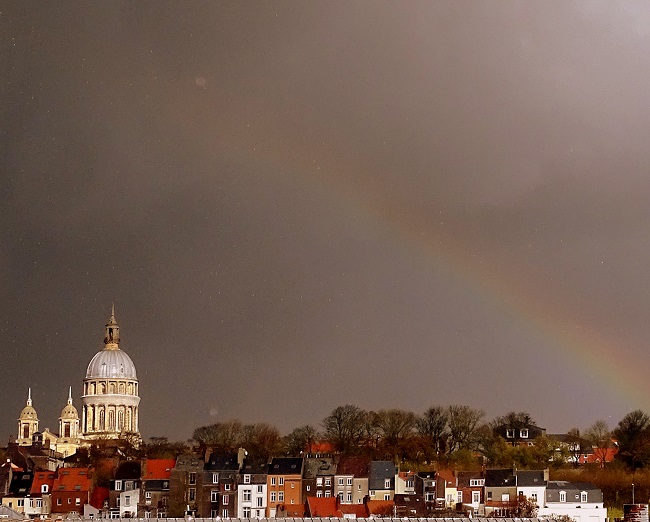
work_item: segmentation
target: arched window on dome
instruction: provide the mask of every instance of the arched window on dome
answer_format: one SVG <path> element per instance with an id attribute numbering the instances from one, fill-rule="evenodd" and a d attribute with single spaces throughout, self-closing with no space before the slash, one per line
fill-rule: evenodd
<path id="1" fill-rule="evenodd" d="M 24 424 L 23 427 L 23 438 L 25 438 L 25 439 L 29 438 L 29 426 L 28 424 Z"/>
<path id="2" fill-rule="evenodd" d="M 121 432 L 124 428 L 124 412 L 121 408 L 118 412 L 118 419 L 117 430 Z"/>
<path id="3" fill-rule="evenodd" d="M 107 367 L 106 363 L 102 363 L 101 368 L 101 370 L 100 375 L 104 377 L 107 376 Z"/>
<path id="4" fill-rule="evenodd" d="M 132 412 L 131 408 L 127 408 L 126 415 L 126 430 L 128 431 L 132 431 Z"/>
<path id="5" fill-rule="evenodd" d="M 111 382 L 109 385 L 109 394 L 114 394 L 115 392 L 115 383 Z"/>
<path id="6" fill-rule="evenodd" d="M 109 412 L 109 423 L 108 428 L 110 431 L 114 431 L 115 429 L 115 414 L 114 410 L 111 409 Z"/>
<path id="7" fill-rule="evenodd" d="M 89 393 L 90 395 L 94 395 L 95 393 L 95 383 L 93 382 L 92 381 L 89 385 Z"/>
<path id="8" fill-rule="evenodd" d="M 64 437 L 66 438 L 70 438 L 71 434 L 71 424 L 69 423 L 65 423 L 64 428 Z"/>
<path id="9" fill-rule="evenodd" d="M 99 414 L 99 430 L 102 431 L 105 429 L 105 410 L 102 408 L 101 407 Z"/>
<path id="10" fill-rule="evenodd" d="M 99 385 L 99 393 L 101 394 L 105 394 L 106 392 L 106 383 L 102 382 Z"/>
<path id="11" fill-rule="evenodd" d="M 125 388 L 124 383 L 120 383 L 119 386 L 119 392 L 120 394 L 124 394 L 125 392 Z"/>

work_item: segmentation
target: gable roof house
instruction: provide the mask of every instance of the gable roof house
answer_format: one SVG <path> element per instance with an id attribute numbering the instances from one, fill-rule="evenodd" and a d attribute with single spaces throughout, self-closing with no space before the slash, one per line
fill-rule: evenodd
<path id="1" fill-rule="evenodd" d="M 509 444 L 513 446 L 528 445 L 533 445 L 535 439 L 546 435 L 546 429 L 539 427 L 532 423 L 514 420 L 497 426 L 493 430 L 493 432 L 501 437 Z"/>
<path id="2" fill-rule="evenodd" d="M 575 483 L 564 481 L 548 481 L 544 506 L 539 508 L 538 517 L 543 517 L 553 515 L 566 515 L 572 518 L 577 522 L 605 522 L 608 511 L 604 508 L 602 491 L 591 483 Z"/>
<path id="3" fill-rule="evenodd" d="M 175 465 L 170 474 L 170 482 L 168 516 L 178 518 L 188 516 L 197 516 L 203 490 L 202 486 L 203 482 L 203 474 L 204 464 L 203 460 L 194 454 L 184 454 L 178 456 Z"/>
<path id="4" fill-rule="evenodd" d="M 372 461 L 370 465 L 368 482 L 369 494 L 369 500 L 373 501 L 378 500 L 385 501 L 392 500 L 395 492 L 395 478 L 398 470 L 393 461 Z"/>
<path id="5" fill-rule="evenodd" d="M 364 499 L 368 494 L 368 480 L 370 459 L 364 457 L 352 456 L 340 456 L 338 462 L 336 472 L 334 479 L 334 494 L 339 500 L 341 504 L 362 504 Z"/>
<path id="6" fill-rule="evenodd" d="M 539 507 L 544 504 L 544 502 L 549 474 L 549 469 L 543 470 L 515 470 L 517 489 L 517 497 L 520 498 L 522 497 L 529 500 Z"/>
<path id="7" fill-rule="evenodd" d="M 40 518 L 48 516 L 51 512 L 51 494 L 56 474 L 50 471 L 36 471 L 31 484 L 30 499 L 29 503 L 25 507 L 25 514 L 33 518 Z"/>
<path id="8" fill-rule="evenodd" d="M 304 517 L 304 501 L 301 497 L 302 488 L 303 466 L 303 458 L 295 458 L 273 458 L 268 467 L 267 482 L 268 497 L 267 508 L 267 517 L 276 517 L 280 516 L 293 517 Z"/>
<path id="9" fill-rule="evenodd" d="M 51 513 L 75 513 L 83 514 L 85 505 L 89 503 L 92 486 L 92 478 L 93 474 L 91 468 L 84 467 L 82 468 L 58 468 L 53 483 L 53 488 L 51 496 L 52 504 Z"/>
<path id="10" fill-rule="evenodd" d="M 142 462 L 142 467 L 140 491 L 137 504 L 137 516 L 140 518 L 166 518 L 169 502 L 170 479 L 172 470 L 175 466 L 175 459 L 147 459 Z"/>
<path id="11" fill-rule="evenodd" d="M 210 517 L 234 518 L 236 514 L 237 487 L 239 471 L 244 460 L 244 452 L 236 453 L 229 453 L 211 454 L 205 462 L 203 467 L 202 490 L 198 505 L 198 515 L 205 518 Z"/>
<path id="12" fill-rule="evenodd" d="M 2 497 L 2 504 L 20 513 L 25 513 L 26 497 L 30 496 L 33 473 L 29 472 L 15 472 L 12 477 L 7 495 Z"/>
<path id="13" fill-rule="evenodd" d="M 484 500 L 484 496 L 485 476 L 483 471 L 456 471 L 457 487 L 457 496 L 458 502 L 463 504 L 463 511 L 470 513 L 477 513 Z"/>
<path id="14" fill-rule="evenodd" d="M 435 471 L 419 471 L 414 478 L 414 489 L 416 494 L 421 496 L 424 500 L 426 509 L 428 514 L 432 513 L 436 506 L 436 489 L 437 475 Z"/>
<path id="15" fill-rule="evenodd" d="M 513 516 L 517 507 L 517 479 L 512 469 L 489 469 L 485 471 L 485 517 Z"/>
<path id="16" fill-rule="evenodd" d="M 329 498 L 335 496 L 335 483 L 336 465 L 333 458 L 329 457 L 304 459 L 302 486 L 302 498 L 314 497 L 321 498 Z"/>
<path id="17" fill-rule="evenodd" d="M 266 512 L 268 495 L 267 482 L 267 477 L 268 465 L 266 459 L 260 459 L 246 458 L 239 472 L 237 491 L 237 518 L 264 518 Z"/>

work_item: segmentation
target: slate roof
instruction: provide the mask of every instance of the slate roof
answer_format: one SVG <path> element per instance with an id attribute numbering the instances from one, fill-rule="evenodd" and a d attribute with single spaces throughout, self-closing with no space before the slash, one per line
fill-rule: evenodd
<path id="1" fill-rule="evenodd" d="M 302 475 L 303 469 L 303 458 L 273 458 L 268 467 L 268 475 L 295 475 L 297 474 Z"/>
<path id="2" fill-rule="evenodd" d="M 258 459 L 246 458 L 243 463 L 240 474 L 249 474 L 251 475 L 262 474 L 266 475 L 268 470 L 268 464 L 266 459 Z"/>
<path id="3" fill-rule="evenodd" d="M 485 471 L 485 487 L 515 487 L 517 483 L 512 469 L 489 469 Z"/>
<path id="4" fill-rule="evenodd" d="M 141 477 L 141 465 L 140 461 L 124 461 L 119 464 L 115 472 L 115 479 L 120 480 L 139 480 Z"/>
<path id="5" fill-rule="evenodd" d="M 338 463 L 336 474 L 339 475 L 351 475 L 357 478 L 368 478 L 369 470 L 370 459 L 362 457 L 350 456 L 341 456 Z"/>
<path id="6" fill-rule="evenodd" d="M 335 475 L 337 469 L 333 458 L 308 458 L 304 460 L 303 477 L 307 479 L 311 479 L 320 476 L 331 476 Z"/>
<path id="7" fill-rule="evenodd" d="M 238 455 L 235 453 L 223 453 L 221 454 L 211 454 L 209 460 L 205 463 L 204 470 L 209 471 L 239 471 Z"/>
<path id="8" fill-rule="evenodd" d="M 29 472 L 17 472 L 19 473 L 14 473 L 9 487 L 9 495 L 16 497 L 21 497 L 28 496 L 31 492 L 31 488 L 33 477 L 33 473 Z"/>
<path id="9" fill-rule="evenodd" d="M 544 476 L 545 472 L 542 470 L 515 470 L 516 482 L 517 486 L 526 487 L 540 487 L 546 485 L 546 481 L 544 480 Z"/>
<path id="10" fill-rule="evenodd" d="M 394 489 L 394 483 L 396 471 L 396 465 L 391 461 L 373 461 L 370 463 L 369 480 L 369 490 L 380 490 L 385 489 L 385 479 L 391 479 L 391 489 Z"/>

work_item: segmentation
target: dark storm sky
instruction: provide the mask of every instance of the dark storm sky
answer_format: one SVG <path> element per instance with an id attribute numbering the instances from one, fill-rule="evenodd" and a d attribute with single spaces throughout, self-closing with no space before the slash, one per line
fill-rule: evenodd
<path id="1" fill-rule="evenodd" d="M 304 423 L 318 424 L 334 407 L 350 402 L 367 409 L 398 407 L 420 412 L 432 405 L 463 404 L 487 410 L 488 417 L 524 409 L 552 433 L 585 427 L 601 418 L 613 426 L 632 408 L 649 409 L 650 388 L 647 382 L 650 294 L 650 6 L 645 2 L 453 2 L 145 2 L 77 3 L 7 2 L 0 4 L 0 366 L 0 437 L 12 435 L 29 386 L 42 424 L 55 430 L 71 384 L 78 409 L 85 368 L 101 343 L 113 300 L 125 350 L 136 364 L 141 385 L 142 435 L 188 438 L 195 427 L 225 419 L 273 423 L 284 432 Z"/>

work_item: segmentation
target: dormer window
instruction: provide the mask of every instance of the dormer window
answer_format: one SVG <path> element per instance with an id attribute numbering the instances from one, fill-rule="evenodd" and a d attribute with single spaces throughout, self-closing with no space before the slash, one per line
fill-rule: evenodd
<path id="1" fill-rule="evenodd" d="M 389 479 L 385 479 L 385 489 L 390 489 L 391 485 L 391 480 Z"/>
<path id="2" fill-rule="evenodd" d="M 585 503 L 588 502 L 588 495 L 586 491 L 582 491 L 580 495 L 580 501 L 581 503 Z"/>
<path id="3" fill-rule="evenodd" d="M 520 432 L 520 437 L 523 438 L 528 438 L 529 436 L 529 430 L 527 429 L 521 429 Z"/>
<path id="4" fill-rule="evenodd" d="M 43 484 L 41 487 L 41 493 L 48 493 L 49 488 L 47 484 Z"/>
<path id="5" fill-rule="evenodd" d="M 506 428 L 506 437 L 509 438 L 514 438 L 515 436 L 515 429 L 508 428 L 507 430 Z"/>
<path id="6" fill-rule="evenodd" d="M 560 491 L 559 494 L 559 501 L 562 502 L 566 502 L 566 492 L 564 491 Z"/>
<path id="7" fill-rule="evenodd" d="M 121 491 L 122 489 L 122 481 L 120 480 L 116 480 L 115 483 L 115 491 Z"/>

